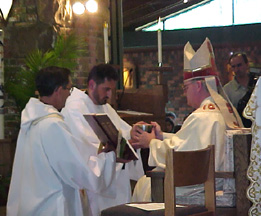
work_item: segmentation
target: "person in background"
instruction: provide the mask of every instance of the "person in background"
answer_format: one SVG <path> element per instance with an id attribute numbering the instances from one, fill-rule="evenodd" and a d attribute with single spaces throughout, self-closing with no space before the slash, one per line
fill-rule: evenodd
<path id="1" fill-rule="evenodd" d="M 226 84 L 224 85 L 224 89 L 227 95 L 234 106 L 236 108 L 237 108 L 238 102 L 246 93 L 248 89 L 247 88 L 249 80 L 249 68 L 248 59 L 246 54 L 242 52 L 236 52 L 231 55 L 228 61 L 230 65 L 234 75 L 233 79 Z"/>
<path id="2" fill-rule="evenodd" d="M 225 130 L 230 127 L 235 128 L 242 127 L 239 116 L 235 117 L 233 112 L 229 112 L 234 108 L 227 108 L 227 101 L 221 99 L 221 95 L 217 93 L 218 87 L 222 88 L 217 80 L 217 71 L 214 60 L 214 55 L 212 46 L 208 38 L 207 38 L 196 53 L 188 41 L 184 48 L 184 89 L 187 99 L 187 104 L 196 109 L 185 120 L 180 130 L 174 134 L 162 132 L 160 127 L 156 122 L 152 122 L 154 127 L 151 133 L 144 132 L 134 125 L 133 128 L 136 132 L 134 136 L 139 141 L 132 144 L 138 148 L 150 148 L 150 153 L 148 162 L 150 166 L 156 166 L 156 170 L 165 169 L 165 156 L 167 149 L 172 148 L 178 151 L 184 151 L 197 150 L 205 148 L 210 144 L 215 145 L 215 167 L 216 171 L 224 171 L 224 159 L 225 151 L 224 142 Z M 132 201 L 151 201 L 151 197 L 150 178 L 143 176 L 136 185 L 132 199 Z M 196 190 L 203 190 L 199 188 L 183 187 L 176 190 L 181 195 L 192 193 Z M 224 182 L 220 181 L 217 184 L 217 188 L 221 188 Z M 216 99 L 217 97 L 222 103 L 217 104 Z"/>
<path id="3" fill-rule="evenodd" d="M 175 124 L 174 120 L 170 117 L 166 117 L 165 120 L 165 132 L 170 133 L 174 133 L 175 129 Z"/>
<path id="4" fill-rule="evenodd" d="M 174 133 L 178 132 L 180 129 L 182 125 L 180 124 L 176 124 L 175 122 L 177 117 L 175 113 L 173 112 L 166 112 L 165 125 L 165 132 Z"/>
<path id="5" fill-rule="evenodd" d="M 131 142 L 131 132 L 132 127 L 120 118 L 116 111 L 106 102 L 112 97 L 112 92 L 116 87 L 118 76 L 117 72 L 110 64 L 100 64 L 93 67 L 90 72 L 87 81 L 87 91 L 82 91 L 76 88 L 74 88 L 71 95 L 66 102 L 65 108 L 61 111 L 65 117 L 65 120 L 68 124 L 73 134 L 81 139 L 85 143 L 89 142 L 91 144 L 81 146 L 81 151 L 84 157 L 89 157 L 89 155 L 96 155 L 100 144 L 100 141 L 92 129 L 83 116 L 83 114 L 98 113 L 106 113 L 118 130 L 121 130 L 123 137 Z M 131 198 L 131 193 L 130 180 L 134 180 L 137 181 L 144 173 L 141 159 L 127 163 L 117 163 L 115 181 L 116 181 L 117 189 L 113 188 L 109 188 L 99 193 L 87 192 L 89 202 L 92 209 L 93 215 L 99 215 L 102 210 L 109 207 L 125 203 L 130 202 Z M 137 153 L 140 155 L 140 148 Z"/>
<path id="6" fill-rule="evenodd" d="M 254 87 L 255 83 L 254 77 L 253 75 L 249 73 L 249 64 L 247 56 L 244 52 L 236 52 L 231 55 L 228 61 L 230 65 L 234 75 L 233 79 L 226 84 L 224 86 L 224 90 L 230 100 L 236 109 L 237 109 L 245 127 L 251 127 L 252 122 L 249 120 L 243 117 L 243 111 L 249 99 Z"/>
<path id="7" fill-rule="evenodd" d="M 167 113 L 166 111 L 166 117 L 167 117 L 171 118 L 175 123 L 175 121 L 177 117 L 175 113 L 173 112 L 168 111 Z"/>
<path id="8" fill-rule="evenodd" d="M 84 212 L 81 200 L 80 189 L 84 188 L 97 193 L 110 186 L 114 178 L 116 161 L 115 152 L 101 153 L 94 158 L 90 158 L 84 161 L 77 147 L 80 141 L 73 136 L 59 111 L 64 107 L 66 99 L 70 95 L 72 87 L 69 69 L 52 66 L 40 70 L 36 78 L 36 88 L 39 93 L 39 99 L 31 98 L 22 112 L 21 121 L 21 126 L 17 143 L 7 204 L 7 216 L 73 216 L 93 215 L 88 211 Z M 94 166 L 99 163 L 100 171 Z"/>

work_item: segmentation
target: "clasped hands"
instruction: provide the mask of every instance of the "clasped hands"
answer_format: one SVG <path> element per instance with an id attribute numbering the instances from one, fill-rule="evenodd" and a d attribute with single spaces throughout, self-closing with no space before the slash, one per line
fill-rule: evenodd
<path id="1" fill-rule="evenodd" d="M 138 126 L 141 124 L 149 124 L 143 121 L 140 121 L 133 125 L 133 126 L 130 133 L 131 134 L 131 138 L 129 141 L 129 142 L 133 147 L 134 149 L 145 148 L 149 148 L 150 143 L 152 139 L 158 139 L 163 140 L 163 133 L 160 126 L 157 122 L 153 122 L 149 123 L 154 127 L 152 127 L 152 131 L 149 133 L 143 130 Z M 114 147 L 112 145 L 106 144 L 102 147 L 104 148 L 99 149 L 98 153 L 105 152 L 116 151 Z M 126 160 L 121 158 L 117 158 L 116 161 L 117 162 L 126 163 L 130 162 L 130 160 Z"/>
<path id="2" fill-rule="evenodd" d="M 140 121 L 133 125 L 131 132 L 131 138 L 130 143 L 135 149 L 142 148 L 149 148 L 149 145 L 152 139 L 158 139 L 163 140 L 163 133 L 160 126 L 157 122 L 152 122 L 149 124 L 153 125 L 152 131 L 149 133 L 141 129 L 138 125 L 143 124 L 147 124 L 146 122 Z"/>

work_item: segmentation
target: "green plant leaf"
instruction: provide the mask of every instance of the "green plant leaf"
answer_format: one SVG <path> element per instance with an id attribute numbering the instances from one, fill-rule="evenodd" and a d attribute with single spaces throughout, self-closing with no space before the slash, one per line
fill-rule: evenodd
<path id="1" fill-rule="evenodd" d="M 26 67 L 20 69 L 16 72 L 14 76 L 9 77 L 9 81 L 6 81 L 5 88 L 8 93 L 13 96 L 20 111 L 23 109 L 30 98 L 35 96 L 35 78 L 39 70 L 45 67 L 51 66 L 55 66 L 64 67 L 69 69 L 73 72 L 77 65 L 77 58 L 82 55 L 86 47 L 83 42 L 83 40 L 76 37 L 75 34 L 72 33 L 67 35 L 58 35 L 55 43 L 53 49 L 44 52 L 40 49 L 36 49 L 30 53 L 25 57 L 25 63 Z"/>

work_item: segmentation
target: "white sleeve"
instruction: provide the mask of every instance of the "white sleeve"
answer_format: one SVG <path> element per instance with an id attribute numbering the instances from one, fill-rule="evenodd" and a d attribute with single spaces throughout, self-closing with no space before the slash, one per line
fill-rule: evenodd
<path id="1" fill-rule="evenodd" d="M 178 151 L 185 151 L 202 149 L 212 144 L 215 145 L 216 163 L 216 168 L 220 167 L 223 162 L 224 157 L 221 155 L 224 155 L 224 143 L 223 139 L 225 132 L 226 127 L 222 115 L 216 112 L 214 113 L 194 113 L 189 116 L 184 123 L 181 129 L 177 133 L 170 136 L 162 141 L 161 140 L 153 139 L 150 143 L 150 147 L 149 166 L 157 166 L 165 169 L 165 156 L 167 149 L 172 148 L 176 149 Z"/>
<path id="2" fill-rule="evenodd" d="M 66 126 L 63 121 L 59 121 L 49 124 L 44 124 L 42 129 L 44 132 L 40 138 L 41 139 L 43 148 L 46 155 L 51 166 L 59 177 L 67 184 L 74 188 L 79 189 L 84 188 L 96 192 L 103 190 L 109 186 L 114 179 L 115 171 L 115 156 L 114 152 L 100 154 L 99 157 L 90 157 L 88 161 L 85 162 L 79 152 L 76 146 L 77 141 L 71 134 Z M 47 125 L 49 127 L 43 127 Z"/>

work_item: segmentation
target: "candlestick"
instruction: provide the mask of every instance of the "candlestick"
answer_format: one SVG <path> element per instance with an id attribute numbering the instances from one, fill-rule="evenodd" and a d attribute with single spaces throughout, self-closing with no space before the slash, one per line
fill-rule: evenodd
<path id="1" fill-rule="evenodd" d="M 105 59 L 105 63 L 109 63 L 109 49 L 108 34 L 108 24 L 105 20 L 104 25 L 104 32 L 103 30 L 104 34 L 104 51 Z"/>

